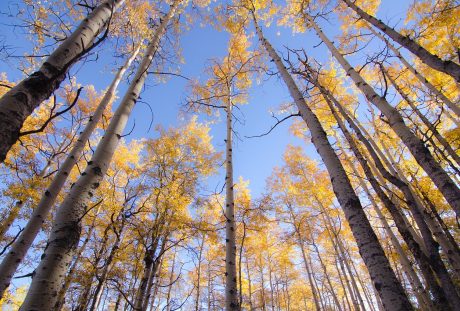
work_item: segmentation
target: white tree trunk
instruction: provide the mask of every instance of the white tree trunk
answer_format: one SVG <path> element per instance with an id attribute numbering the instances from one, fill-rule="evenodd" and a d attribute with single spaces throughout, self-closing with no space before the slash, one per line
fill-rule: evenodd
<path id="1" fill-rule="evenodd" d="M 90 50 L 99 34 L 105 29 L 113 14 L 124 2 L 124 0 L 107 0 L 100 5 L 83 20 L 78 27 L 46 60 L 38 70 L 8 91 L 0 100 L 0 163 L 4 161 L 7 153 L 11 147 L 15 144 L 19 136 L 20 130 L 25 120 L 33 111 L 37 107 L 53 93 L 64 79 L 71 66 Z"/>
<path id="2" fill-rule="evenodd" d="M 226 190 L 226 206 L 225 210 L 226 226 L 226 253 L 225 266 L 226 270 L 225 275 L 225 299 L 226 311 L 240 310 L 237 287 L 236 258 L 236 229 L 235 216 L 234 195 L 233 172 L 232 149 L 232 104 L 229 96 L 227 100 L 226 111 L 227 116 L 226 121 L 226 176 L 225 180 Z"/>
<path id="3" fill-rule="evenodd" d="M 407 49 L 419 58 L 423 62 L 434 69 L 445 73 L 453 77 L 458 82 L 460 82 L 460 65 L 448 60 L 443 60 L 436 55 L 431 53 L 407 36 L 402 35 L 373 16 L 368 14 L 360 8 L 351 0 L 343 0 L 346 4 L 349 7 L 353 10 L 362 18 L 383 32 L 396 42 Z"/>
<path id="4" fill-rule="evenodd" d="M 278 55 L 271 45 L 264 37 L 262 31 L 258 25 L 254 14 L 253 19 L 259 39 L 277 66 L 278 70 L 287 86 L 291 95 L 308 127 L 311 131 L 312 141 L 325 164 L 330 176 L 334 192 L 344 212 L 349 225 L 358 245 L 360 253 L 369 271 L 372 280 L 386 310 L 411 310 L 412 306 L 407 298 L 401 285 L 396 277 L 384 252 L 364 212 L 361 204 L 340 161 L 328 140 L 325 132 L 318 119 L 309 108 L 297 86 Z"/>
<path id="5" fill-rule="evenodd" d="M 358 72 L 354 69 L 326 36 L 310 16 L 306 14 L 305 16 L 309 24 L 313 27 L 320 38 L 327 46 L 336 60 L 338 61 L 346 72 L 369 101 L 377 107 L 387 118 L 390 126 L 408 148 L 411 153 L 417 162 L 425 171 L 440 191 L 456 213 L 460 216 L 460 190 L 438 163 L 433 157 L 429 150 L 424 144 L 406 125 L 400 113 L 386 101 L 386 99 L 378 95 L 370 85 L 365 82 Z"/>
<path id="6" fill-rule="evenodd" d="M 323 128 L 316 116 L 309 108 L 295 82 L 283 64 L 281 59 L 268 41 L 264 37 L 261 29 L 258 25 L 255 15 L 253 13 L 253 19 L 259 39 L 276 65 L 280 74 L 287 86 L 291 95 L 299 110 L 301 115 L 311 132 L 312 137 L 312 141 L 328 169 L 334 192 L 344 212 L 349 225 L 359 248 L 360 253 L 369 271 L 372 280 L 380 296 L 386 310 L 411 310 L 412 307 L 393 271 L 373 230 L 363 210 L 363 208 L 352 186 L 340 161 L 331 145 Z"/>
<path id="7" fill-rule="evenodd" d="M 455 152 L 451 146 L 432 123 L 428 119 L 416 106 L 415 104 L 409 97 L 402 89 L 388 72 L 384 69 L 383 69 L 386 76 L 395 89 L 400 95 L 409 105 L 411 108 L 433 134 L 433 135 L 445 149 L 440 152 L 444 152 L 444 150 L 450 155 L 452 159 L 456 162 L 457 166 L 460 166 L 460 156 Z"/>
<path id="8" fill-rule="evenodd" d="M 102 116 L 107 106 L 112 100 L 115 94 L 117 88 L 124 74 L 138 54 L 140 45 L 128 59 L 124 65 L 120 68 L 115 77 L 98 106 L 78 138 L 67 157 L 58 170 L 49 186 L 42 197 L 37 207 L 33 210 L 33 214 L 16 242 L 13 244 L 0 265 L 0 297 L 4 292 L 9 285 L 13 276 L 26 254 L 40 230 L 68 177 L 71 171 L 81 156 L 86 144 Z"/>
<path id="9" fill-rule="evenodd" d="M 398 58 L 405 67 L 426 87 L 434 96 L 438 98 L 450 108 L 457 116 L 457 118 L 454 120 L 458 127 L 459 123 L 458 117 L 460 116 L 460 108 L 458 104 L 453 102 L 445 95 L 432 84 L 407 61 L 401 54 L 397 48 L 393 45 L 382 35 L 371 27 L 367 28 L 388 46 Z"/>
<path id="10" fill-rule="evenodd" d="M 176 0 L 173 4 L 168 14 L 164 16 L 151 41 L 131 84 L 126 92 L 94 154 L 85 170 L 82 174 L 58 209 L 49 240 L 41 261 L 35 272 L 33 280 L 24 302 L 20 310 L 24 311 L 39 310 L 50 310 L 55 303 L 56 294 L 60 287 L 79 241 L 81 226 L 80 221 L 87 208 L 86 203 L 92 198 L 94 190 L 98 188 L 104 177 L 123 132 L 133 107 L 138 99 L 146 78 L 148 69 L 157 50 L 162 36 L 180 1 Z"/>

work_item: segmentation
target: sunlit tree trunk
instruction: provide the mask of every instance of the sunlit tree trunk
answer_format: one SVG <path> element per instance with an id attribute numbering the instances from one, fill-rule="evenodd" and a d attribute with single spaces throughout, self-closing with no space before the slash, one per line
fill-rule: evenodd
<path id="1" fill-rule="evenodd" d="M 395 41 L 418 57 L 423 62 L 434 69 L 445 73 L 453 77 L 458 82 L 460 82 L 460 66 L 452 61 L 448 60 L 443 60 L 436 55 L 431 53 L 409 37 L 401 34 L 378 19 L 362 10 L 352 0 L 343 0 L 347 5 L 349 7 L 357 13 L 359 17 L 363 19 L 375 27 L 379 29 L 388 36 Z"/>
<path id="2" fill-rule="evenodd" d="M 86 204 L 102 181 L 118 144 L 122 137 L 122 133 L 125 127 L 133 107 L 144 85 L 148 70 L 167 25 L 172 17 L 180 0 L 176 0 L 171 7 L 170 11 L 163 18 L 159 26 L 156 30 L 131 84 L 112 118 L 105 134 L 98 145 L 92 158 L 88 163 L 87 167 L 73 187 L 59 208 L 51 232 L 51 236 L 31 284 L 29 291 L 21 308 L 22 311 L 37 310 L 49 310 L 55 303 L 56 295 L 54 295 L 59 289 L 78 243 L 81 229 L 80 219 L 84 214 L 87 208 Z"/>
<path id="3" fill-rule="evenodd" d="M 453 102 L 448 98 L 439 90 L 432 84 L 419 72 L 403 57 L 397 48 L 393 45 L 382 35 L 371 27 L 367 28 L 377 37 L 385 43 L 393 52 L 400 61 L 433 95 L 439 99 L 444 103 L 459 117 L 460 115 L 460 108 L 457 104 Z M 457 126 L 460 124 L 457 117 L 452 121 L 456 122 Z"/>
<path id="4" fill-rule="evenodd" d="M 354 154 L 364 171 L 367 179 L 370 183 L 380 200 L 388 210 L 392 216 L 397 226 L 398 230 L 414 256 L 419 265 L 424 276 L 436 299 L 436 303 L 445 308 L 448 308 L 443 292 L 437 283 L 436 279 L 431 270 L 430 265 L 434 259 L 430 261 L 424 253 L 421 248 L 412 236 L 409 231 L 404 220 L 395 204 L 389 199 L 374 176 L 367 162 L 350 133 L 337 113 L 329 97 L 325 94 L 322 94 L 329 107 Z M 448 283 L 446 286 L 450 286 Z"/>
<path id="5" fill-rule="evenodd" d="M 64 79 L 71 66 L 94 47 L 95 41 L 98 36 L 107 26 L 114 12 L 123 4 L 124 0 L 109 0 L 104 2 L 95 9 L 82 21 L 78 27 L 46 60 L 38 70 L 9 90 L 0 100 L 0 162 L 4 161 L 7 153 L 16 142 L 18 140 L 21 127 L 26 119 L 33 111 L 37 107 L 45 100 L 50 97 L 53 92 L 59 88 L 60 84 Z"/>
<path id="6" fill-rule="evenodd" d="M 317 252 L 319 261 L 323 271 L 325 277 L 330 289 L 336 308 L 340 311 L 342 311 L 341 305 L 339 301 L 335 291 L 328 273 L 327 268 L 322 259 L 322 257 L 319 250 L 317 245 L 314 240 L 313 236 L 311 234 L 311 239 L 313 246 Z"/>
<path id="7" fill-rule="evenodd" d="M 457 214 L 460 215 L 460 190 L 451 179 L 448 174 L 444 171 L 438 162 L 436 162 L 429 150 L 425 145 L 406 125 L 400 113 L 386 101 L 386 99 L 378 95 L 370 85 L 366 83 L 359 73 L 353 68 L 322 31 L 309 15 L 305 15 L 308 22 L 315 30 L 318 35 L 329 49 L 334 57 L 341 65 L 354 82 L 356 86 L 366 97 L 373 104 L 387 117 L 389 125 L 400 138 L 407 147 L 418 163 L 432 180 Z"/>
<path id="8" fill-rule="evenodd" d="M 236 260 L 236 230 L 235 215 L 233 173 L 232 144 L 232 107 L 232 103 L 230 97 L 226 101 L 226 160 L 226 175 L 225 179 L 226 195 L 226 206 L 225 210 L 226 226 L 226 238 L 225 277 L 225 302 L 227 311 L 239 310 L 237 283 Z"/>
<path id="9" fill-rule="evenodd" d="M 411 108 L 425 125 L 433 134 L 436 139 L 437 139 L 444 149 L 441 152 L 445 150 L 448 154 L 456 163 L 457 167 L 460 166 L 460 156 L 455 152 L 451 146 L 432 123 L 428 119 L 415 105 L 413 102 L 397 83 L 393 78 L 388 72 L 388 71 L 382 68 L 386 76 L 396 90 L 404 100 L 408 103 Z"/>
<path id="10" fill-rule="evenodd" d="M 52 181 L 38 204 L 34 209 L 32 215 L 21 234 L 11 248 L 0 265 L 0 294 L 4 293 L 18 267 L 25 257 L 31 245 L 40 231 L 42 226 L 55 202 L 58 195 L 62 189 L 72 169 L 80 158 L 87 142 L 96 127 L 104 112 L 107 106 L 112 100 L 123 76 L 137 55 L 140 47 L 138 47 L 119 70 L 113 80 L 107 91 L 75 143 L 70 152 L 54 176 Z"/>
<path id="11" fill-rule="evenodd" d="M 297 243 L 301 251 L 302 257 L 307 275 L 308 281 L 312 292 L 314 304 L 317 311 L 321 310 L 321 309 L 315 284 L 314 285 L 310 267 L 309 262 L 307 259 L 303 238 L 300 232 L 299 225 L 296 221 L 295 215 L 290 204 L 287 204 L 291 220 L 294 227 L 295 233 L 297 239 Z"/>
<path id="12" fill-rule="evenodd" d="M 411 310 L 412 307 L 393 271 L 387 258 L 364 212 L 361 204 L 349 180 L 343 167 L 334 150 L 328 141 L 327 136 L 324 130 L 316 116 L 307 106 L 302 94 L 284 65 L 281 59 L 271 45 L 264 37 L 261 29 L 257 23 L 254 13 L 252 12 L 253 21 L 255 25 L 259 40 L 275 63 L 281 76 L 286 84 L 295 103 L 312 134 L 312 141 L 325 164 L 329 173 L 334 191 L 344 211 L 345 215 L 358 246 L 362 257 L 385 307 L 388 310 Z"/>
<path id="13" fill-rule="evenodd" d="M 434 306 L 429 298 L 428 293 L 426 293 L 425 289 L 418 276 L 412 267 L 411 263 L 400 244 L 397 238 L 391 229 L 385 217 L 382 213 L 380 209 L 366 184 L 362 178 L 360 178 L 355 166 L 350 163 L 350 167 L 351 167 L 355 175 L 358 176 L 358 181 L 362 189 L 363 189 L 371 203 L 372 206 L 384 228 L 392 243 L 398 255 L 400 262 L 412 288 L 414 290 L 419 306 L 423 310 L 430 310 L 434 308 Z"/>
<path id="14" fill-rule="evenodd" d="M 200 311 L 200 307 L 201 305 L 200 301 L 201 285 L 201 275 L 202 259 L 205 242 L 206 238 L 206 234 L 204 232 L 203 235 L 201 242 L 199 246 L 198 258 L 197 277 L 196 288 L 195 307 L 195 311 Z"/>
<path id="15" fill-rule="evenodd" d="M 95 211 L 93 219 L 91 224 L 88 229 L 85 239 L 80 247 L 70 268 L 64 280 L 64 282 L 60 290 L 59 290 L 56 304 L 53 310 L 55 311 L 59 311 L 63 308 L 65 301 L 65 295 L 75 275 L 76 269 L 79 262 L 85 250 L 87 245 L 90 240 L 94 230 L 97 217 L 99 213 L 101 205 L 99 205 Z"/>

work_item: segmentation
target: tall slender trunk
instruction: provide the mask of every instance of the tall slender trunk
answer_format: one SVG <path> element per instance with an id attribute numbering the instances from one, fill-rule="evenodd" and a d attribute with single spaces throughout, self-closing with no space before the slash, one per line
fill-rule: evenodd
<path id="1" fill-rule="evenodd" d="M 396 42 L 414 54 L 423 62 L 434 69 L 445 73 L 453 77 L 458 82 L 460 82 L 460 65 L 459 65 L 452 61 L 447 60 L 443 60 L 436 55 L 431 53 L 408 36 L 404 36 L 378 19 L 362 10 L 352 0 L 343 0 L 346 4 L 349 7 L 357 13 L 360 17 L 380 30 Z"/>
<path id="2" fill-rule="evenodd" d="M 301 114 L 312 134 L 312 141 L 325 164 L 328 170 L 334 191 L 343 209 L 348 222 L 358 246 L 362 257 L 385 307 L 388 310 L 411 310 L 412 307 L 393 271 L 387 258 L 364 212 L 361 204 L 338 157 L 329 142 L 326 134 L 316 115 L 307 106 L 302 94 L 284 65 L 281 59 L 269 42 L 264 37 L 262 31 L 257 22 L 254 12 L 251 12 L 259 39 L 276 65 L 287 87 Z"/>
<path id="3" fill-rule="evenodd" d="M 144 298 L 145 298 L 148 285 L 151 275 L 154 262 L 156 249 L 158 245 L 158 240 L 155 240 L 150 247 L 145 250 L 144 259 L 144 265 L 143 274 L 139 284 L 134 303 L 133 309 L 136 311 L 140 311 L 142 310 Z"/>
<path id="4" fill-rule="evenodd" d="M 312 233 L 311 235 L 311 239 L 313 246 L 317 252 L 319 261 L 323 271 L 325 277 L 328 284 L 335 304 L 339 311 L 343 311 L 340 305 L 340 303 L 336 294 L 327 270 L 327 268 L 323 261 L 319 250 L 317 245 L 314 240 Z"/>
<path id="5" fill-rule="evenodd" d="M 430 265 L 432 263 L 429 259 L 423 252 L 421 248 L 410 233 L 398 209 L 383 190 L 373 174 L 370 167 L 353 138 L 335 109 L 328 95 L 323 93 L 323 96 L 338 124 L 352 150 L 359 162 L 365 173 L 366 177 L 369 181 L 371 185 L 376 192 L 378 197 L 391 214 L 397 226 L 398 230 L 414 256 L 415 259 L 418 263 L 424 276 L 436 299 L 436 303 L 445 308 L 448 308 L 447 303 L 441 289 L 437 283 L 436 279 L 431 270 Z"/>
<path id="6" fill-rule="evenodd" d="M 369 101 L 377 107 L 386 117 L 390 126 L 408 148 L 411 153 L 417 162 L 432 180 L 451 206 L 458 216 L 460 213 L 460 190 L 449 176 L 435 160 L 429 150 L 425 145 L 406 125 L 399 111 L 390 105 L 385 98 L 378 95 L 375 91 L 348 62 L 322 31 L 309 15 L 305 15 L 308 22 L 315 30 L 318 35 L 330 50 L 333 56 L 341 65 L 346 72 Z"/>
<path id="7" fill-rule="evenodd" d="M 312 275 L 310 267 L 309 262 L 307 259 L 307 257 L 304 246 L 304 241 L 299 228 L 299 224 L 296 223 L 295 215 L 290 204 L 287 204 L 287 205 L 292 223 L 293 227 L 294 225 L 295 234 L 297 238 L 297 243 L 301 251 L 302 257 L 304 264 L 305 269 L 307 273 L 308 281 L 312 292 L 314 304 L 317 311 L 321 310 L 321 309 L 315 284 L 313 282 Z"/>
<path id="8" fill-rule="evenodd" d="M 412 265 L 406 254 L 400 244 L 397 238 L 391 229 L 385 217 L 378 206 L 375 200 L 366 184 L 362 178 L 358 177 L 358 181 L 370 201 L 372 206 L 384 228 L 392 243 L 398 255 L 400 262 L 412 288 L 415 293 L 419 306 L 423 310 L 431 310 L 435 308 L 431 301 L 428 294 L 425 289 L 418 276 L 412 267 Z M 355 166 L 350 163 L 350 167 L 352 168 L 355 175 L 360 176 L 356 169 Z"/>
<path id="9" fill-rule="evenodd" d="M 102 181 L 118 144 L 122 137 L 122 133 L 125 127 L 133 107 L 143 87 L 147 72 L 167 25 L 172 17 L 180 0 L 176 0 L 171 7 L 170 11 L 164 16 L 149 45 L 146 53 L 134 77 L 133 81 L 112 118 L 105 134 L 98 145 L 94 154 L 87 167 L 73 187 L 59 208 L 57 213 L 50 238 L 41 261 L 37 269 L 29 290 L 21 309 L 22 311 L 37 310 L 49 310 L 55 303 L 56 295 L 52 295 L 59 290 L 66 271 L 78 244 L 81 229 L 80 219 L 86 211 L 86 204 Z"/>
<path id="10" fill-rule="evenodd" d="M 232 103 L 230 97 L 228 97 L 226 105 L 226 152 L 226 177 L 225 181 L 226 189 L 226 206 L 225 210 L 226 226 L 226 238 L 225 277 L 225 299 L 226 311 L 239 310 L 237 283 L 236 262 L 236 230 L 235 215 L 234 195 L 233 172 L 232 145 Z"/>
<path id="11" fill-rule="evenodd" d="M 250 274 L 249 263 L 249 259 L 247 256 L 246 261 L 246 272 L 248 279 L 248 287 L 249 311 L 253 311 L 252 294 L 252 283 Z"/>
<path id="12" fill-rule="evenodd" d="M 432 84 L 419 72 L 403 57 L 397 48 L 393 45 L 382 35 L 371 27 L 367 28 L 376 36 L 386 44 L 393 52 L 400 61 L 434 96 L 438 98 L 444 103 L 459 117 L 460 115 L 460 108 L 457 103 L 453 102 Z M 457 117 L 454 122 L 459 122 Z"/>
<path id="13" fill-rule="evenodd" d="M 114 12 L 123 4 L 124 0 L 109 0 L 104 2 L 94 10 L 82 21 L 78 27 L 46 60 L 38 70 L 12 88 L 0 98 L 0 147 L 0 163 L 4 161 L 9 150 L 15 144 L 19 137 L 20 130 L 25 120 L 33 111 L 37 107 L 45 100 L 50 97 L 53 92 L 59 88 L 60 84 L 64 79 L 71 66 L 87 53 L 96 45 L 95 41 L 97 37 L 109 23 Z"/>
<path id="14" fill-rule="evenodd" d="M 21 262 L 23 261 L 29 249 L 39 232 L 43 224 L 55 202 L 58 195 L 62 189 L 72 169 L 80 158 L 87 142 L 96 127 L 104 112 L 107 106 L 112 100 L 115 94 L 117 88 L 124 74 L 138 54 L 140 45 L 127 60 L 125 64 L 120 68 L 104 96 L 92 116 L 79 136 L 72 149 L 54 176 L 52 181 L 39 202 L 27 224 L 15 243 L 12 245 L 10 250 L 0 265 L 0 297 L 9 285 L 13 276 Z"/>
<path id="15" fill-rule="evenodd" d="M 196 292 L 195 305 L 195 311 L 200 311 L 200 307 L 201 305 L 200 301 L 201 283 L 201 272 L 202 258 L 205 241 L 206 236 L 203 232 L 203 237 L 201 242 L 200 245 L 198 256 L 197 278 Z"/>
<path id="16" fill-rule="evenodd" d="M 160 249 L 158 254 L 153 262 L 153 263 L 149 277 L 148 284 L 145 293 L 145 297 L 143 298 L 142 309 L 143 310 L 147 310 L 152 291 L 152 288 L 154 283 L 157 279 L 157 272 L 159 268 L 162 263 L 167 241 L 167 238 L 168 234 L 166 234 L 163 238 L 161 244 Z"/>
<path id="17" fill-rule="evenodd" d="M 90 308 L 91 311 L 97 310 L 100 299 L 109 270 L 110 267 L 118 249 L 122 239 L 122 234 L 124 229 L 125 223 L 125 218 L 123 214 L 119 230 L 115 228 L 115 224 L 112 224 L 116 237 L 115 241 L 112 246 L 108 256 L 101 271 L 99 277 L 96 272 L 97 284 L 93 294 L 94 298 Z M 123 213 L 123 210 L 120 212 Z"/>
<path id="18" fill-rule="evenodd" d="M 95 215 L 91 224 L 89 228 L 85 239 L 80 247 L 70 268 L 66 275 L 62 286 L 58 293 L 56 305 L 53 309 L 55 311 L 59 311 L 63 308 L 65 301 L 65 295 L 71 283 L 75 273 L 76 269 L 81 257 L 85 250 L 87 245 L 90 240 L 95 227 L 96 220 L 100 210 L 100 204 L 96 210 L 94 214 Z"/>
<path id="19" fill-rule="evenodd" d="M 444 150 L 440 151 L 444 153 L 445 150 L 452 159 L 457 163 L 457 167 L 453 167 L 458 170 L 458 166 L 460 166 L 460 156 L 455 152 L 451 146 L 432 123 L 428 119 L 416 106 L 406 93 L 402 89 L 388 72 L 382 65 L 382 69 L 385 75 L 396 90 L 404 100 L 408 103 L 411 108 L 439 142 L 443 146 Z"/>
<path id="20" fill-rule="evenodd" d="M 171 296 L 172 288 L 174 284 L 175 271 L 176 257 L 177 252 L 176 248 L 173 254 L 173 255 L 171 267 L 171 271 L 170 276 L 168 289 L 166 297 L 166 311 L 171 311 Z"/>

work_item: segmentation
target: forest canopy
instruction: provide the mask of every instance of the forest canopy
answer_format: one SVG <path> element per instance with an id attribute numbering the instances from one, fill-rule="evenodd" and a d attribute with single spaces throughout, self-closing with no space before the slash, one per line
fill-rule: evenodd
<path id="1" fill-rule="evenodd" d="M 425 310 L 460 310 L 460 21 L 460 4 L 454 0 L 382 1 L 344 0 L 236 0 L 222 1 L 200 0 L 10 0 L 0 3 L 1 24 L 0 47 L 0 306 L 1 310 L 135 310 L 251 310 L 359 310 L 382 311 Z"/>

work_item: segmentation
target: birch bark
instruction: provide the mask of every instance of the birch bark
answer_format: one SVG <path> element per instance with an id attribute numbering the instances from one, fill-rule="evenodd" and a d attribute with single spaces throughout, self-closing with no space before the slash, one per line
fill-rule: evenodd
<path id="1" fill-rule="evenodd" d="M 236 259 L 236 229 L 235 216 L 234 195 L 233 172 L 232 147 L 232 105 L 230 97 L 228 97 L 226 105 L 226 175 L 225 183 L 226 187 L 226 206 L 225 210 L 226 226 L 226 253 L 225 266 L 226 270 L 225 275 L 225 299 L 226 311 L 240 310 L 237 286 Z"/>

